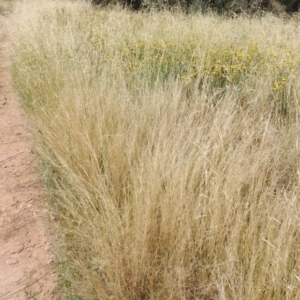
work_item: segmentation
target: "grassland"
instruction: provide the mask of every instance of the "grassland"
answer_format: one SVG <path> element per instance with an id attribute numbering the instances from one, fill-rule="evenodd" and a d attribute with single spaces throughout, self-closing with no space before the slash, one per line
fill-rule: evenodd
<path id="1" fill-rule="evenodd" d="M 11 11 L 13 7 L 13 5 L 16 0 L 1 0 L 0 5 L 0 15 L 4 15 L 10 12 L 11 12 Z"/>
<path id="2" fill-rule="evenodd" d="M 178 13 L 132 13 L 118 9 L 94 10 L 83 2 L 53 1 L 28 1 L 15 6 L 15 25 L 11 32 L 14 43 L 14 80 L 35 130 L 38 151 L 41 157 L 44 180 L 53 209 L 52 213 L 59 222 L 58 234 L 60 239 L 57 255 L 60 278 L 67 299 L 161 300 L 206 299 L 250 299 L 265 300 L 300 299 L 300 204 L 299 200 L 300 188 L 299 148 L 300 54 L 299 26 L 296 20 L 288 20 L 270 15 L 228 19 L 213 15 L 186 15 Z"/>

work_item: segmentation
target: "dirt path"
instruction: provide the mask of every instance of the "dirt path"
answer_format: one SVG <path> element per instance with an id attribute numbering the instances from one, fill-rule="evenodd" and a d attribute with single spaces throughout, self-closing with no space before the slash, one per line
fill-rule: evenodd
<path id="1" fill-rule="evenodd" d="M 33 138 L 28 126 L 28 121 L 19 103 L 19 99 L 12 88 L 11 69 L 9 41 L 7 35 L 0 42 L 0 300 L 57 299 L 54 295 L 55 278 L 53 272 L 53 255 L 50 250 L 46 235 L 45 222 L 47 214 L 47 208 L 41 200 L 41 194 L 42 186 L 41 181 L 36 171 L 36 159 L 33 149 Z M 0 25 L 5 32 L 10 21 L 9 17 L 0 17 Z"/>

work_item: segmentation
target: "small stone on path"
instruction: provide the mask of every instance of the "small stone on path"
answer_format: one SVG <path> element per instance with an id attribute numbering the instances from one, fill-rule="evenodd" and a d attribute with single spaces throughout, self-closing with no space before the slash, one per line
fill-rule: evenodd
<path id="1" fill-rule="evenodd" d="M 9 265 L 13 265 L 18 263 L 18 260 L 13 258 L 9 258 L 8 260 L 7 258 L 6 264 Z"/>
<path id="2" fill-rule="evenodd" d="M 15 248 L 10 250 L 10 253 L 13 254 L 17 254 L 22 252 L 24 248 L 24 247 L 23 243 L 22 245 L 19 245 L 19 246 Z"/>

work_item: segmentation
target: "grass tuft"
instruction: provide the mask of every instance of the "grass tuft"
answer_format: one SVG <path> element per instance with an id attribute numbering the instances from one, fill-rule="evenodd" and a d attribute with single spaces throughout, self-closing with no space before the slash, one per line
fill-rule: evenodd
<path id="1" fill-rule="evenodd" d="M 0 5 L 0 15 L 6 15 L 11 12 L 12 12 L 13 7 L 14 3 L 18 0 L 1 0 Z"/>

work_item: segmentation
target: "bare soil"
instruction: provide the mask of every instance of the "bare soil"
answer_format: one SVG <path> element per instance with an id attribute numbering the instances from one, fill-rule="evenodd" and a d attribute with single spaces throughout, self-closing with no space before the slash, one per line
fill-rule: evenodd
<path id="1" fill-rule="evenodd" d="M 55 278 L 53 260 L 53 254 L 47 236 L 47 226 L 48 210 L 42 195 L 43 186 L 36 169 L 37 161 L 34 151 L 33 137 L 27 120 L 16 93 L 12 87 L 12 80 L 10 54 L 10 43 L 7 33 L 0 42 L 0 300 L 55 299 Z M 11 18 L 1 16 L 0 25 L 6 32 Z"/>

